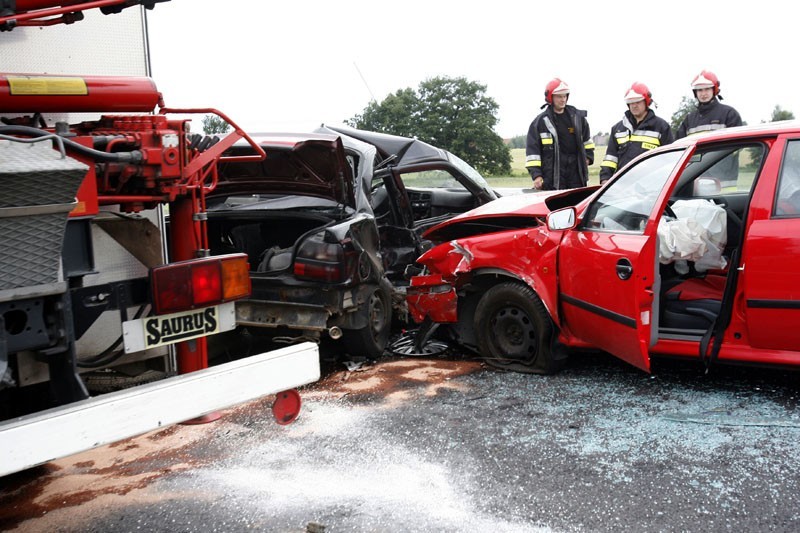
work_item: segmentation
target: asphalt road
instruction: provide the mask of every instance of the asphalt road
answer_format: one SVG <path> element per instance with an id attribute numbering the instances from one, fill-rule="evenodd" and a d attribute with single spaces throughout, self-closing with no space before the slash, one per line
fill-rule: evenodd
<path id="1" fill-rule="evenodd" d="M 305 404 L 300 418 L 292 426 L 277 426 L 269 416 L 269 398 L 227 411 L 219 422 L 200 426 L 176 426 L 0 479 L 0 529 L 23 531 L 177 531 L 360 532 L 364 531 L 509 532 L 540 531 L 800 531 L 800 425 L 798 373 L 729 368 L 704 375 L 697 366 L 669 362 L 655 365 L 653 377 L 606 356 L 574 357 L 567 369 L 555 376 L 509 374 L 488 370 L 476 362 L 454 359 L 386 359 L 357 371 L 336 371 L 302 392 Z"/>

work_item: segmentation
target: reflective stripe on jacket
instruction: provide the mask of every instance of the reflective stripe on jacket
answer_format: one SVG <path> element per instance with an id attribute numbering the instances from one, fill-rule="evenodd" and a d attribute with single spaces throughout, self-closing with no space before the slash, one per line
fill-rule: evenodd
<path id="1" fill-rule="evenodd" d="M 635 120 L 630 111 L 626 111 L 623 119 L 612 127 L 606 155 L 601 165 L 600 174 L 600 182 L 607 180 L 620 168 L 642 153 L 670 143 L 674 140 L 669 124 L 663 119 L 656 116 L 653 110 L 649 109 L 643 120 L 634 126 Z"/>
<path id="2" fill-rule="evenodd" d="M 557 189 L 562 185 L 560 177 L 560 170 L 561 156 L 559 148 L 558 137 L 554 123 L 554 112 L 549 104 L 546 109 L 535 118 L 530 125 L 526 142 L 526 168 L 534 180 L 541 175 L 544 181 L 542 189 L 549 190 Z M 567 105 L 565 111 L 571 119 L 574 128 L 577 141 L 578 151 L 577 163 L 579 176 L 584 186 L 588 181 L 588 170 L 587 159 L 592 163 L 594 159 L 594 151 L 595 145 L 591 139 L 589 126 L 586 111 Z"/>
<path id="3" fill-rule="evenodd" d="M 676 134 L 676 138 L 680 139 L 689 135 L 731 127 L 741 126 L 742 122 L 741 115 L 732 107 L 721 103 L 715 96 L 711 101 L 705 104 L 699 104 L 697 110 L 688 114 L 679 128 Z"/>

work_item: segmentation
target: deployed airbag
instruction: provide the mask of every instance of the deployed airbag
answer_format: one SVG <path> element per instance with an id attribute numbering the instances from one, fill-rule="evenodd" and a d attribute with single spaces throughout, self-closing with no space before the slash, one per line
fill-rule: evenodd
<path id="1" fill-rule="evenodd" d="M 704 272 L 710 269 L 724 269 L 728 261 L 721 255 L 727 242 L 727 218 L 725 209 L 710 200 L 700 199 L 678 200 L 670 207 L 677 218 L 664 217 L 660 220 L 658 228 L 659 244 L 659 261 L 663 264 L 675 263 L 675 269 L 680 273 L 688 273 L 688 261 L 693 261 L 698 272 Z"/>

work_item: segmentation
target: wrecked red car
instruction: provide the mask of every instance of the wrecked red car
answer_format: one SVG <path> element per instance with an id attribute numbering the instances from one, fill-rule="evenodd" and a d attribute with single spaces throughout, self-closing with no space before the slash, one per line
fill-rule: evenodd
<path id="1" fill-rule="evenodd" d="M 638 157 L 603 187 L 502 198 L 431 228 L 424 236 L 439 244 L 417 259 L 425 269 L 413 278 L 406 297 L 412 315 L 428 332 L 434 326 L 460 344 L 479 352 L 492 366 L 545 374 L 558 369 L 571 349 L 602 349 L 648 372 L 653 356 L 674 356 L 720 362 L 794 366 L 800 364 L 800 123 L 784 123 L 731 129 L 686 138 Z"/>

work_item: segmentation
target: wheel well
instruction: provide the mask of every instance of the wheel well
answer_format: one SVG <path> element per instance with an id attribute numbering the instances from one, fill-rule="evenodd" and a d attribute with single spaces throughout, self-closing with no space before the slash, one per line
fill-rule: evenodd
<path id="1" fill-rule="evenodd" d="M 457 338 L 457 342 L 477 352 L 477 342 L 473 326 L 477 306 L 481 296 L 490 288 L 496 285 L 510 281 L 526 285 L 522 280 L 504 271 L 484 271 L 473 275 L 470 281 L 460 289 L 458 303 L 458 323 L 450 326 Z"/>
<path id="2" fill-rule="evenodd" d="M 521 285 L 530 286 L 521 279 L 505 271 L 482 271 L 477 273 L 473 273 L 473 277 L 465 288 L 468 294 L 468 298 L 472 298 L 479 299 L 482 294 L 490 288 L 501 283 L 512 282 L 518 283 Z M 536 291 L 531 287 L 532 290 Z"/>
<path id="3" fill-rule="evenodd" d="M 484 271 L 473 275 L 469 283 L 461 289 L 462 293 L 458 301 L 458 323 L 453 326 L 459 342 L 473 350 L 477 350 L 477 342 L 473 326 L 476 308 L 481 297 L 489 288 L 502 283 L 513 282 L 528 287 L 540 298 L 537 291 L 523 280 L 505 271 Z M 559 328 L 549 314 L 553 332 L 551 344 L 555 350 L 558 346 L 558 334 Z"/>

